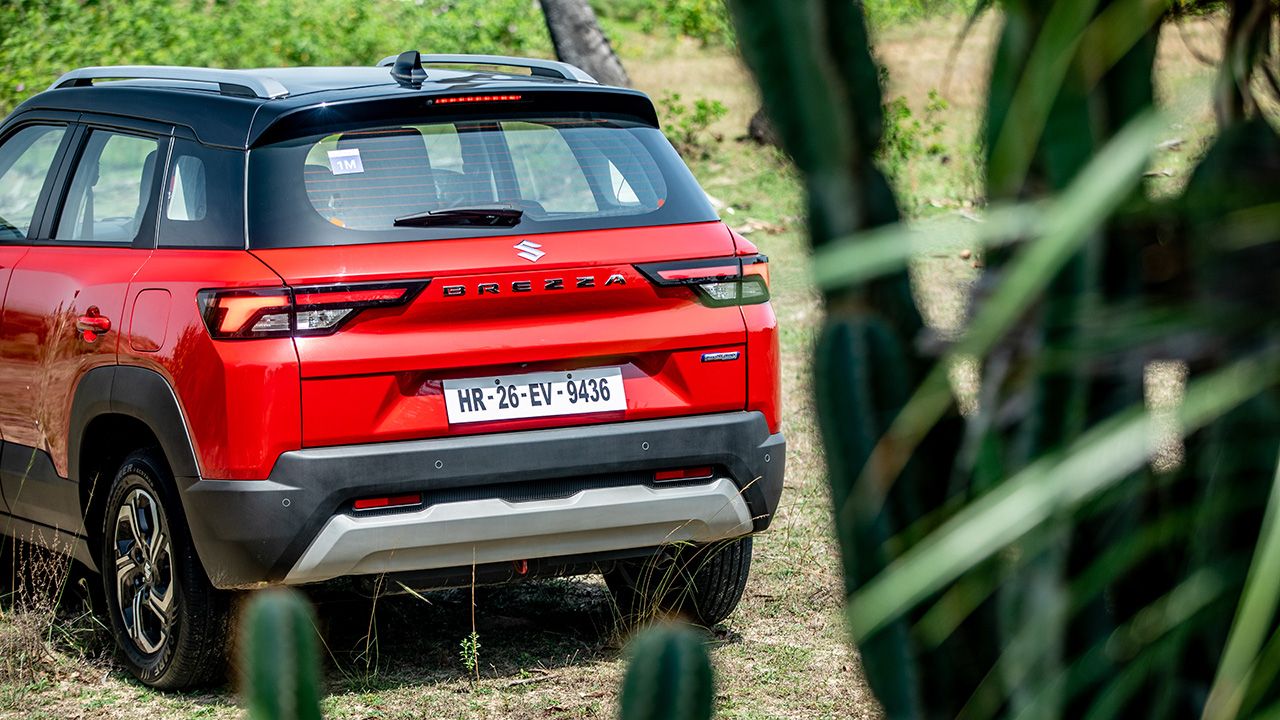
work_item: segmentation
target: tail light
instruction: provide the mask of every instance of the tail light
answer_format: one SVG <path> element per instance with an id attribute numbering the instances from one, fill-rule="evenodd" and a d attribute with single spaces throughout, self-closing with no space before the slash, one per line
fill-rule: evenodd
<path id="1" fill-rule="evenodd" d="M 217 339 L 244 339 L 273 337 L 329 335 L 335 332 L 360 312 L 370 308 L 399 306 L 408 304 L 426 287 L 429 280 L 405 283 L 387 283 L 253 289 L 207 289 L 199 292 L 197 298 L 201 313 L 210 335 Z"/>
<path id="2" fill-rule="evenodd" d="M 703 304 L 712 307 L 723 307 L 764 303 L 770 299 L 769 287 L 768 258 L 762 254 L 754 256 L 707 259 L 638 265 L 637 269 L 656 285 L 661 287 L 686 286 L 692 289 Z"/>

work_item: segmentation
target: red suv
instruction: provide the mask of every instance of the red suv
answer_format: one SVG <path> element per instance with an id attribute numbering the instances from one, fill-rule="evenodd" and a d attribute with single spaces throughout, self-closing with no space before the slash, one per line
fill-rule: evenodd
<path id="1" fill-rule="evenodd" d="M 87 68 L 72 72 L 20 106 L 0 127 L 0 417 L 3 532 L 65 551 L 101 574 L 111 624 L 127 667 L 149 686 L 179 688 L 213 680 L 223 671 L 230 591 L 389 575 L 410 588 L 601 572 L 625 611 L 650 603 L 713 625 L 732 611 L 741 597 L 751 557 L 751 535 L 768 527 L 782 490 L 785 444 L 779 429 L 778 341 L 766 257 L 720 222 L 695 180 L 660 131 L 652 102 L 640 92 L 605 86 L 563 63 L 487 56 L 422 56 L 410 51 L 374 67 L 235 70 L 158 67 Z"/>

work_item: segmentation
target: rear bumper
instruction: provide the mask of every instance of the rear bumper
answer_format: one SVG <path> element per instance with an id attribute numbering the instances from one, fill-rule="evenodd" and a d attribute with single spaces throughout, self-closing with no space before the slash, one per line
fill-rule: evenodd
<path id="1" fill-rule="evenodd" d="M 585 490 L 569 498 L 513 503 L 498 498 L 438 504 L 415 512 L 366 517 L 343 514 L 332 517 L 284 579 L 285 584 L 302 584 L 349 576 L 451 568 L 544 557 L 571 556 L 655 546 L 670 542 L 708 542 L 742 536 L 753 531 L 751 516 L 734 483 L 726 478 L 705 485 L 655 489 L 643 485 Z"/>
<path id="2" fill-rule="evenodd" d="M 195 546 L 214 586 L 240 589 L 268 583 L 307 583 L 348 575 L 468 566 L 477 563 L 595 553 L 654 546 L 666 540 L 708 541 L 765 530 L 775 513 L 783 485 L 785 442 L 781 434 L 770 434 L 763 416 L 755 411 L 497 434 L 299 450 L 282 454 L 268 481 L 181 480 L 182 499 Z M 354 498 L 423 492 L 427 506 L 415 512 L 358 517 L 345 511 Z M 647 486 L 633 480 L 654 470 L 706 465 L 719 468 L 716 482 L 669 487 Z"/>

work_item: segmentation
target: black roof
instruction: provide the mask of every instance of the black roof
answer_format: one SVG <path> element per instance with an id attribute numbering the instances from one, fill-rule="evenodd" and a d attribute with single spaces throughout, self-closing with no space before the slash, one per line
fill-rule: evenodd
<path id="1" fill-rule="evenodd" d="M 222 71 L 227 77 L 243 77 L 256 87 L 275 88 L 277 97 L 254 96 L 251 92 L 228 92 L 206 82 L 168 79 L 126 79 L 73 86 L 54 87 L 23 102 L 12 114 L 38 109 L 124 116 L 188 127 L 202 143 L 244 149 L 272 139 L 288 116 L 290 126 L 318 123 L 328 114 L 340 118 L 422 112 L 425 99 L 458 94 L 520 94 L 528 99 L 556 97 L 559 106 L 573 98 L 585 109 L 597 107 L 634 115 L 656 126 L 657 117 L 649 98 L 638 91 L 546 76 L 429 67 L 420 85 L 405 85 L 393 78 L 388 67 L 302 67 Z"/>

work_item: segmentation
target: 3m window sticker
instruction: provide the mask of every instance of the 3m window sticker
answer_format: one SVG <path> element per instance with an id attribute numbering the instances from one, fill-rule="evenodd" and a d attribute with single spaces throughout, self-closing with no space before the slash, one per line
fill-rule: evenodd
<path id="1" fill-rule="evenodd" d="M 332 175 L 341 175 L 363 173 L 364 169 L 359 148 L 329 151 L 327 154 Z"/>

